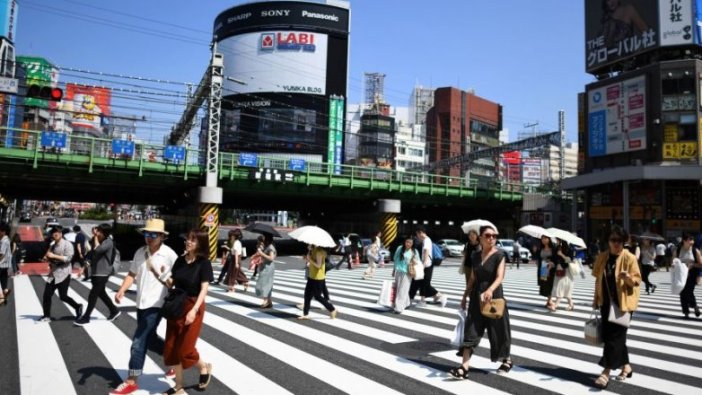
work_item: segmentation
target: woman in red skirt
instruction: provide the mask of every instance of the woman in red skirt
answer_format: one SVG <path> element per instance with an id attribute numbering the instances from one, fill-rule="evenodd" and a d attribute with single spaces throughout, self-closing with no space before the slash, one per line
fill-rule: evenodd
<path id="1" fill-rule="evenodd" d="M 208 234 L 199 230 L 191 230 L 188 234 L 185 244 L 185 255 L 179 257 L 175 262 L 171 272 L 171 276 L 166 282 L 167 287 L 174 287 L 184 290 L 187 296 L 183 310 L 186 314 L 180 318 L 167 320 L 167 328 L 164 349 L 164 363 L 168 366 L 173 366 L 175 370 L 175 386 L 166 391 L 165 394 L 184 394 L 183 385 L 183 370 L 197 365 L 200 372 L 198 388 L 203 391 L 208 385 L 211 378 L 212 364 L 204 361 L 200 356 L 195 346 L 200 334 L 205 310 L 205 300 L 209 283 L 213 280 L 213 272 L 211 263 L 209 259 Z"/>

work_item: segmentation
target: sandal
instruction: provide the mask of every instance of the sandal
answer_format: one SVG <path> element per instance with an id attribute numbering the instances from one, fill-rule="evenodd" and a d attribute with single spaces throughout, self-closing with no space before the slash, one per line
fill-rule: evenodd
<path id="1" fill-rule="evenodd" d="M 181 394 L 185 393 L 183 389 L 181 388 L 176 389 L 175 387 L 171 387 L 173 388 L 169 388 L 167 391 L 163 392 L 163 395 L 170 395 Z"/>
<path id="2" fill-rule="evenodd" d="M 304 316 L 298 316 L 297 319 L 300 320 L 308 320 L 311 318 L 307 315 L 302 315 Z"/>
<path id="3" fill-rule="evenodd" d="M 207 362 L 206 367 L 206 374 L 200 374 L 199 377 L 199 382 L 198 387 L 201 391 L 202 390 L 206 389 L 210 382 L 211 378 L 212 364 Z"/>
<path id="4" fill-rule="evenodd" d="M 624 381 L 628 378 L 631 378 L 633 375 L 633 370 L 631 367 L 628 372 L 623 369 L 621 370 L 620 374 L 615 377 L 617 381 Z"/>
<path id="5" fill-rule="evenodd" d="M 503 362 L 497 370 L 497 374 L 505 374 L 509 373 L 513 366 L 513 362 L 510 357 L 510 359 L 503 360 Z"/>
<path id="6" fill-rule="evenodd" d="M 573 311 L 574 309 L 574 304 L 569 304 L 566 308 L 567 311 Z"/>
<path id="7" fill-rule="evenodd" d="M 595 380 L 594 384 L 597 388 L 604 389 L 606 389 L 608 385 L 609 381 L 609 377 L 605 374 L 602 374 Z"/>
<path id="8" fill-rule="evenodd" d="M 266 304 L 261 305 L 261 308 L 264 309 L 272 308 L 273 306 L 272 302 L 269 302 Z"/>
<path id="9" fill-rule="evenodd" d="M 449 372 L 454 378 L 461 379 L 468 379 L 469 377 L 469 368 L 465 368 L 462 364 L 457 367 L 451 368 Z"/>

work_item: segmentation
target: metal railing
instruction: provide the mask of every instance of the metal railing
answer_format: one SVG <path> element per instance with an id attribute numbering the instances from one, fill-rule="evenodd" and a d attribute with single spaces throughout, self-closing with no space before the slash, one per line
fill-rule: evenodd
<path id="1" fill-rule="evenodd" d="M 239 153 L 219 152 L 219 178 L 223 180 L 249 178 L 255 169 L 269 169 L 292 174 L 292 181 L 309 185 L 321 185 L 403 192 L 426 193 L 433 195 L 462 196 L 478 196 L 479 191 L 491 192 L 501 196 L 533 192 L 533 186 L 496 180 L 486 181 L 425 173 L 400 171 L 362 166 L 329 164 L 323 162 L 305 161 L 304 170 L 291 167 L 290 155 L 281 156 L 260 154 L 255 155 L 255 163 L 242 164 Z M 87 165 L 90 173 L 97 166 L 136 170 L 141 177 L 144 170 L 159 171 L 181 175 L 185 178 L 204 176 L 204 151 L 192 148 L 186 149 L 185 159 L 178 164 L 163 158 L 165 146 L 149 143 L 135 142 L 133 155 L 126 156 L 112 152 L 112 140 L 76 134 L 67 134 L 65 147 L 46 147 L 41 145 L 41 131 L 0 127 L 0 157 L 23 159 L 30 159 L 34 168 L 45 162 L 73 163 Z"/>

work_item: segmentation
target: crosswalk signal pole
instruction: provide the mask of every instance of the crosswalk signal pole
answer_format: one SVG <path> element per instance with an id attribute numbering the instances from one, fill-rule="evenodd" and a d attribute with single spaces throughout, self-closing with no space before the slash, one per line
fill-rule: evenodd
<path id="1" fill-rule="evenodd" d="M 208 129 L 206 159 L 206 185 L 199 188 L 200 217 L 199 224 L 200 228 L 208 233 L 209 249 L 209 257 L 211 261 L 215 261 L 217 254 L 217 242 L 219 230 L 219 208 L 223 201 L 223 190 L 217 186 L 218 174 L 218 156 L 222 90 L 223 76 L 223 55 L 217 52 L 216 40 L 212 46 L 212 55 L 210 69 L 210 90 L 208 110 Z"/>

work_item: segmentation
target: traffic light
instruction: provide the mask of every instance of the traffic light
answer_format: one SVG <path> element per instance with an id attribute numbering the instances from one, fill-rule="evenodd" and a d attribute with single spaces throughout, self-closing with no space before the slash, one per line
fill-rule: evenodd
<path id="1" fill-rule="evenodd" d="M 61 101 L 63 96 L 63 90 L 59 88 L 55 88 L 48 86 L 41 86 L 37 84 L 32 84 L 28 86 L 26 96 L 28 97 L 46 100 L 51 101 Z"/>

